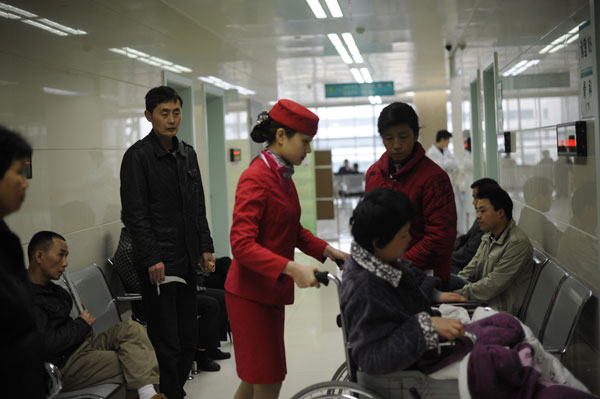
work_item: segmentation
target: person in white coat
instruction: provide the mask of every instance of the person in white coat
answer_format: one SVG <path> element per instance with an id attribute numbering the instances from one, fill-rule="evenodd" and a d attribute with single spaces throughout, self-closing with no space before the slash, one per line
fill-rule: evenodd
<path id="1" fill-rule="evenodd" d="M 436 142 L 427 150 L 426 155 L 445 171 L 449 176 L 455 197 L 458 220 L 457 220 L 460 232 L 464 232 L 465 230 L 464 226 L 463 207 L 455 175 L 457 174 L 459 164 L 457 159 L 448 147 L 452 134 L 446 130 L 439 130 L 436 135 Z"/>
<path id="2" fill-rule="evenodd" d="M 436 141 L 427 151 L 426 155 L 447 172 L 454 187 L 454 174 L 458 169 L 458 161 L 457 159 L 448 148 L 452 134 L 446 130 L 441 130 L 437 132 Z"/>

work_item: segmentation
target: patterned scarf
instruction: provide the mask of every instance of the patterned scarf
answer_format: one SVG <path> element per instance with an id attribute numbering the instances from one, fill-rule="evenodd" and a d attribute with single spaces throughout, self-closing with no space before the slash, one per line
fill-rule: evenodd
<path id="1" fill-rule="evenodd" d="M 374 255 L 362 247 L 354 241 L 351 244 L 351 256 L 361 267 L 370 272 L 383 279 L 395 287 L 399 286 L 400 279 L 402 278 L 402 271 L 382 261 Z"/>
<path id="2" fill-rule="evenodd" d="M 290 179 L 294 173 L 294 166 L 290 163 L 286 162 L 270 150 L 263 150 L 261 153 L 266 161 L 270 168 L 275 171 L 279 179 L 280 184 L 287 190 L 290 191 Z"/>

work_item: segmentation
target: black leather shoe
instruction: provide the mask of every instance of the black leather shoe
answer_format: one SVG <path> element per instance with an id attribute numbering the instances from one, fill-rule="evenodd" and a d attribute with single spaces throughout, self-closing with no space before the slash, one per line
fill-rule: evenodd
<path id="1" fill-rule="evenodd" d="M 214 361 L 208 356 L 206 351 L 196 351 L 196 359 L 197 369 L 203 371 L 215 372 L 221 369 L 220 365 Z"/>
<path id="2" fill-rule="evenodd" d="M 228 352 L 224 352 L 222 351 L 218 348 L 211 348 L 213 349 L 208 349 L 207 348 L 206 353 L 211 359 L 216 360 L 222 360 L 231 358 L 231 354 Z"/>

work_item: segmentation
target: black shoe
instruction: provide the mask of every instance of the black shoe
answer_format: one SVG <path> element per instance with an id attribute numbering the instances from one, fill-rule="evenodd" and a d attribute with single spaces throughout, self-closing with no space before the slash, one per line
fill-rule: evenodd
<path id="1" fill-rule="evenodd" d="M 231 358 L 231 354 L 228 352 L 224 352 L 222 351 L 218 348 L 211 348 L 213 349 L 208 349 L 207 348 L 206 353 L 211 359 L 216 360 L 222 360 Z"/>
<path id="2" fill-rule="evenodd" d="M 203 371 L 215 372 L 221 369 L 220 365 L 214 361 L 207 355 L 206 351 L 196 351 L 196 359 L 197 369 Z"/>

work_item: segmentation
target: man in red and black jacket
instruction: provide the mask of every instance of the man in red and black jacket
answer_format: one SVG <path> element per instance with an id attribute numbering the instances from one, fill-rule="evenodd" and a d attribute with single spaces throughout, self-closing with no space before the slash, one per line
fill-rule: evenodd
<path id="1" fill-rule="evenodd" d="M 379 160 L 368 169 L 366 176 L 366 192 L 380 186 L 402 192 L 409 197 L 415 209 L 415 215 L 411 221 L 410 233 L 412 240 L 404 258 L 412 261 L 414 265 L 423 270 L 433 269 L 434 275 L 446 282 L 450 275 L 450 266 L 453 247 L 456 236 L 456 225 L 457 217 L 453 189 L 446 172 L 426 156 L 422 145 L 418 142 L 419 124 L 417 113 L 408 104 L 395 102 L 383 109 L 378 119 L 378 129 L 386 150 Z"/>

